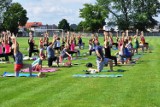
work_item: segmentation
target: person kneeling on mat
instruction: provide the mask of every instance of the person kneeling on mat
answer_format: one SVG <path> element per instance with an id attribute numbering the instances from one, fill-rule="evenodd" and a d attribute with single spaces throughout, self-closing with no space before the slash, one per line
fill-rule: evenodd
<path id="1" fill-rule="evenodd" d="M 59 58 L 55 56 L 55 52 L 54 51 L 53 46 L 56 40 L 57 36 L 55 35 L 54 34 L 53 40 L 50 44 L 49 42 L 49 46 L 47 48 L 48 64 L 48 67 L 51 67 L 52 66 L 52 62 L 55 61 L 57 61 L 57 65 L 59 68 Z"/>
<path id="2" fill-rule="evenodd" d="M 68 63 L 67 61 L 66 66 L 70 66 L 71 64 L 72 56 L 68 53 L 69 49 L 69 45 L 67 44 L 65 44 L 65 47 L 62 51 L 59 57 L 60 62 L 62 63 L 63 59 L 67 57 L 68 57 Z"/>
<path id="3" fill-rule="evenodd" d="M 17 42 L 15 36 L 13 39 L 12 37 L 14 51 L 15 63 L 14 68 L 15 72 L 15 76 L 18 77 L 19 77 L 19 73 L 23 66 L 23 56 L 21 52 L 19 50 L 19 44 Z"/>
<path id="4" fill-rule="evenodd" d="M 108 64 L 109 62 L 110 71 L 113 71 L 113 64 L 111 59 L 105 58 L 104 57 L 103 49 L 101 45 L 100 47 L 100 43 L 97 41 L 95 41 L 95 45 L 96 45 L 95 49 L 97 58 L 96 63 L 97 61 L 97 72 L 101 72 L 103 69 L 104 65 Z"/>

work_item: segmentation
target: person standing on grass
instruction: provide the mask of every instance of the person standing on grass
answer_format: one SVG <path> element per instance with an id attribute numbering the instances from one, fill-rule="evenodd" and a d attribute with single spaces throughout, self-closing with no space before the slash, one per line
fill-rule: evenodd
<path id="1" fill-rule="evenodd" d="M 15 76 L 18 77 L 19 77 L 19 73 L 23 66 L 23 56 L 21 52 L 19 50 L 19 45 L 17 41 L 16 42 L 16 38 L 12 38 L 13 44 L 14 53 L 15 61 L 14 69 L 15 71 Z"/>
<path id="2" fill-rule="evenodd" d="M 104 57 L 104 55 L 102 45 L 101 47 L 98 41 L 95 41 L 96 46 L 95 49 L 97 57 L 97 61 L 96 59 L 97 65 L 97 72 L 101 72 L 103 69 L 104 65 L 108 64 L 109 62 L 110 71 L 113 71 L 113 64 L 111 59 L 107 58 Z"/>
<path id="3" fill-rule="evenodd" d="M 54 51 L 53 46 L 55 43 L 57 35 L 56 37 L 55 34 L 53 37 L 53 41 L 49 43 L 49 47 L 48 45 L 47 50 L 48 63 L 48 67 L 51 67 L 53 62 L 53 61 L 57 61 L 57 65 L 59 68 L 59 58 L 55 56 L 55 52 Z"/>

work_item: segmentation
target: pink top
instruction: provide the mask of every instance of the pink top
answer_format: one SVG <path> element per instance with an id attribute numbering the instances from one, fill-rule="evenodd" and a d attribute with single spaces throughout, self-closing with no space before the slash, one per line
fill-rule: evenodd
<path id="1" fill-rule="evenodd" d="M 0 45 L 0 54 L 4 53 L 3 52 L 3 47 L 4 46 Z"/>
<path id="2" fill-rule="evenodd" d="M 71 51 L 74 51 L 75 50 L 75 46 L 74 43 L 71 43 L 70 48 Z"/>
<path id="3" fill-rule="evenodd" d="M 112 38 L 110 36 L 110 43 L 113 44 L 114 43 Z"/>
<path id="4" fill-rule="evenodd" d="M 143 45 L 145 42 L 145 38 L 143 37 L 141 37 L 141 41 Z"/>
<path id="5" fill-rule="evenodd" d="M 5 46 L 5 52 L 6 54 L 10 53 L 10 45 L 9 44 L 5 44 L 4 48 Z"/>

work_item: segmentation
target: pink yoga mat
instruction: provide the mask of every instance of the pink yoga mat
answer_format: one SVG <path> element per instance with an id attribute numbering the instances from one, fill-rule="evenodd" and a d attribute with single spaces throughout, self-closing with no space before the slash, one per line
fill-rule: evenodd
<path id="1" fill-rule="evenodd" d="M 57 68 L 42 68 L 42 70 L 38 71 L 34 71 L 34 70 L 31 72 L 54 72 L 58 70 Z M 24 72 L 29 72 L 29 68 L 27 68 L 25 69 L 21 70 Z"/>

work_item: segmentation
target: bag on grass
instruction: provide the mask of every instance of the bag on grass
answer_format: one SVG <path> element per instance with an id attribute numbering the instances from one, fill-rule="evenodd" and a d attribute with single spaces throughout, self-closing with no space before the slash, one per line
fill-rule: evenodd
<path id="1" fill-rule="evenodd" d="M 89 62 L 89 63 L 86 64 L 86 67 L 93 67 L 93 64 Z"/>

